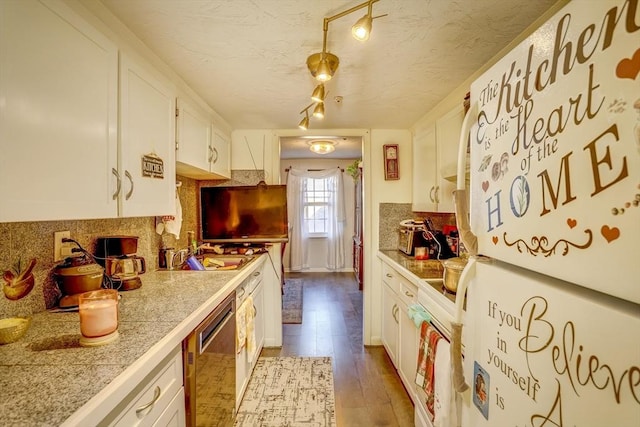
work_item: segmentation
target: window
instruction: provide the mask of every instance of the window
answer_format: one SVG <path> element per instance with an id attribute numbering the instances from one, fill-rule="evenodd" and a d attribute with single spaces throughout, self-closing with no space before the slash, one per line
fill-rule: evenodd
<path id="1" fill-rule="evenodd" d="M 303 186 L 303 204 L 305 225 L 310 236 L 315 237 L 326 237 L 328 229 L 328 211 L 330 195 L 331 191 L 329 187 L 329 180 L 323 178 L 319 179 L 311 178 L 305 178 Z"/>

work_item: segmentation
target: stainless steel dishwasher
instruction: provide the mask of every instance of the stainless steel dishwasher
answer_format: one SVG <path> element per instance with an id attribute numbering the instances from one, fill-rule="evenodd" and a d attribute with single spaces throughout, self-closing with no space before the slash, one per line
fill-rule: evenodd
<path id="1" fill-rule="evenodd" d="M 236 339 L 235 304 L 235 291 L 220 304 L 183 342 L 183 354 L 184 360 L 187 426 L 232 426 L 235 418 L 236 366 L 235 343 Z"/>

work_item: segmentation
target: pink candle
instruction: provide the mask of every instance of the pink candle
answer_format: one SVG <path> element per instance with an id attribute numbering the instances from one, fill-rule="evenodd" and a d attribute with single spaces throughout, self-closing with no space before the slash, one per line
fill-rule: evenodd
<path id="1" fill-rule="evenodd" d="M 104 294 L 103 291 L 95 291 L 101 295 L 94 295 L 83 298 L 84 294 L 80 298 L 79 306 L 80 322 L 80 327 L 82 335 L 89 338 L 100 337 L 111 333 L 117 330 L 118 324 L 117 295 L 117 290 L 110 294 Z M 88 294 L 95 294 L 93 292 Z"/>

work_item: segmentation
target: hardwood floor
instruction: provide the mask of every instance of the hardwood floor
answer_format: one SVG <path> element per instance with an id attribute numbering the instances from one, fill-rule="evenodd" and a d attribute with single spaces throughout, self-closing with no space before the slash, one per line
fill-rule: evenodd
<path id="1" fill-rule="evenodd" d="M 362 295 L 352 273 L 288 273 L 285 278 L 300 278 L 304 279 L 303 304 L 303 324 L 283 324 L 283 348 L 267 348 L 262 351 L 262 356 L 332 356 L 333 364 L 337 427 L 375 426 L 414 426 L 414 412 L 413 405 L 383 347 L 365 347 L 362 343 Z"/>

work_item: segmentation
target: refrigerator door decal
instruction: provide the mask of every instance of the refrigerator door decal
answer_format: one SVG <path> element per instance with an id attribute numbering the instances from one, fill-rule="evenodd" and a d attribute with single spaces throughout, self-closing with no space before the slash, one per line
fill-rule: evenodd
<path id="1" fill-rule="evenodd" d="M 479 253 L 631 301 L 640 303 L 640 265 L 637 254 L 640 232 L 640 15 L 638 0 L 583 1 L 576 0 L 571 2 L 473 83 L 471 87 L 471 104 L 478 109 L 470 134 L 471 152 L 471 228 L 478 238 Z"/>

